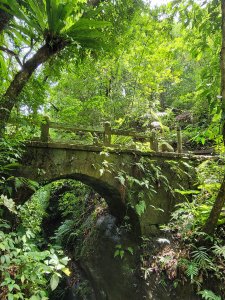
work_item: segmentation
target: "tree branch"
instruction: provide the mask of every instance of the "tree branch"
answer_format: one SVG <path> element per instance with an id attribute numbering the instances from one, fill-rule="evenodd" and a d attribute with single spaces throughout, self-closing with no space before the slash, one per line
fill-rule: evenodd
<path id="1" fill-rule="evenodd" d="M 32 51 L 33 50 L 34 42 L 32 37 L 31 39 L 30 50 L 27 52 L 23 58 L 23 65 L 25 63 L 26 59 Z"/>
<path id="2" fill-rule="evenodd" d="M 5 47 L 1 46 L 0 45 L 0 50 L 3 51 L 8 54 L 15 57 L 15 58 L 21 67 L 23 67 L 23 65 L 19 58 L 19 56 L 13 51 Z"/>

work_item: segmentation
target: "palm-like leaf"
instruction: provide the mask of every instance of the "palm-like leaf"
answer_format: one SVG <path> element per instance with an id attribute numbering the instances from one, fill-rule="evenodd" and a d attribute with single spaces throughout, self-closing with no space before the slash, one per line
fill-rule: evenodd
<path id="1" fill-rule="evenodd" d="M 69 37 L 78 43 L 83 47 L 88 48 L 99 48 L 99 46 L 105 46 L 103 42 L 102 43 L 103 34 L 102 29 L 106 28 L 106 27 L 110 26 L 110 23 L 108 22 L 92 20 L 82 18 L 72 25 L 69 30 L 66 32 L 68 37 Z"/>
<path id="2" fill-rule="evenodd" d="M 68 25 L 66 24 L 73 24 L 72 18 L 73 19 L 73 14 L 78 14 L 79 10 L 79 6 L 77 4 L 80 2 L 84 2 L 82 1 L 72 1 L 72 0 L 65 2 L 66 1 L 54 0 L 45 0 L 45 6 L 47 18 L 48 28 L 50 34 L 55 35 L 60 33 L 65 29 Z"/>
<path id="3" fill-rule="evenodd" d="M 37 39 L 44 38 L 53 39 L 57 37 L 69 38 L 75 41 L 79 44 L 85 47 L 92 48 L 98 47 L 99 41 L 103 36 L 101 30 L 111 24 L 109 22 L 99 21 L 81 18 L 80 8 L 82 3 L 87 2 L 84 0 L 30 0 L 24 1 L 22 6 L 18 4 L 16 0 L 1 0 L 0 7 L 18 18 L 21 22 L 15 22 L 11 25 L 14 29 L 14 34 L 19 35 L 27 36 L 37 40 Z M 26 43 L 26 40 L 23 36 L 23 39 Z"/>
<path id="4" fill-rule="evenodd" d="M 27 2 L 26 4 L 26 8 L 28 12 L 29 13 L 25 14 L 24 7 L 20 6 L 16 0 L 1 0 L 0 7 L 2 9 L 6 11 L 10 14 L 14 16 L 18 19 L 22 21 L 27 25 L 28 25 L 28 28 L 24 26 L 21 26 L 21 24 L 15 23 L 11 25 L 26 35 L 33 37 L 32 31 L 32 27 L 36 32 L 40 33 L 42 31 L 40 23 L 41 24 L 42 23 L 44 19 L 44 14 L 42 17 L 42 21 L 41 19 L 39 23 L 37 19 L 39 14 L 35 14 L 35 17 L 33 17 L 33 13 L 32 6 L 31 8 Z"/>
<path id="5" fill-rule="evenodd" d="M 80 6 L 85 0 L 70 0 L 66 1 L 62 0 L 27 0 L 21 3 L 22 5 L 18 4 L 17 0 L 1 0 L 0 4 L 0 8 L 5 10 L 27 24 L 31 29 L 35 29 L 38 34 L 45 34 L 47 31 L 49 35 L 54 36 L 60 34 L 61 32 L 69 29 L 68 25 L 72 26 L 74 23 L 81 15 L 79 14 L 80 10 Z M 23 32 L 27 35 L 27 30 Z M 15 28 L 18 25 L 14 24 Z M 20 30 L 22 30 L 20 25 Z"/>
<path id="6" fill-rule="evenodd" d="M 198 275 L 199 270 L 198 265 L 194 262 L 189 262 L 189 264 L 187 266 L 186 273 L 189 278 L 190 276 L 191 281 L 193 281 L 194 277 Z"/>

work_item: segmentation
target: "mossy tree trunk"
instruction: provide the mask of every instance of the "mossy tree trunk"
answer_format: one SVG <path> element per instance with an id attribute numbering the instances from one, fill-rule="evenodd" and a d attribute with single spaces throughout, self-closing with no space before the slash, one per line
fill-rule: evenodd
<path id="1" fill-rule="evenodd" d="M 222 41 L 221 56 L 220 60 L 221 76 L 221 93 L 222 99 L 221 99 L 222 121 L 222 128 L 223 142 L 225 146 L 225 0 L 221 0 L 222 22 Z M 220 214 L 225 203 L 225 174 L 218 194 L 209 216 L 204 226 L 203 231 L 212 236 L 216 228 Z"/>

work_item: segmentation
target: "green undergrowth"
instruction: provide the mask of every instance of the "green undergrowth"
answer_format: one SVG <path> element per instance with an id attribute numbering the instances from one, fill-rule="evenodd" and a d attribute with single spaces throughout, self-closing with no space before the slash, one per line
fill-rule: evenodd
<path id="1" fill-rule="evenodd" d="M 62 216 L 66 217 L 55 232 L 53 239 L 58 244 L 69 250 L 73 249 L 75 244 L 80 247 L 76 247 L 77 250 L 76 257 L 79 257 L 80 254 L 78 253 L 81 249 L 86 236 L 88 236 L 98 216 L 106 213 L 108 207 L 104 199 L 99 196 L 99 195 L 89 188 L 83 185 L 83 194 L 79 196 L 79 188 L 77 193 L 65 192 L 59 200 L 59 211 Z M 81 185 L 83 184 L 77 183 L 75 185 Z M 70 209 L 71 210 L 67 209 L 69 204 Z"/>
<path id="2" fill-rule="evenodd" d="M 163 162 L 148 158 L 141 158 L 138 162 L 134 163 L 133 170 L 133 176 L 129 175 L 122 171 L 119 172 L 117 177 L 126 192 L 128 206 L 131 206 L 140 218 L 147 209 L 151 208 L 151 210 L 160 213 L 164 213 L 163 209 L 160 205 L 161 203 L 154 200 L 159 191 L 164 191 L 166 194 L 168 199 L 171 197 L 175 199 L 178 203 L 181 197 L 175 193 L 175 187 L 178 187 L 183 190 L 187 184 L 187 182 L 183 183 L 183 178 L 187 178 L 187 181 L 191 181 L 191 174 L 193 167 L 187 163 L 183 161 L 179 161 L 167 160 Z"/>
<path id="3" fill-rule="evenodd" d="M 225 262 L 225 246 L 224 242 L 225 232 L 225 215 L 223 210 L 219 219 L 217 229 L 214 236 L 209 236 L 202 231 L 202 229 L 209 215 L 214 201 L 219 189 L 225 169 L 223 158 L 217 161 L 211 160 L 205 161 L 197 167 L 198 183 L 195 190 L 175 190 L 187 199 L 182 203 L 177 205 L 177 209 L 172 214 L 171 221 L 166 225 L 162 227 L 162 231 L 166 237 L 160 248 L 154 250 L 154 254 L 149 252 L 151 239 L 145 238 L 143 244 L 142 270 L 144 278 L 148 281 L 151 275 L 155 273 L 159 281 L 164 275 L 174 287 L 181 286 L 188 283 L 192 285 L 199 296 L 203 299 L 222 300 L 225 296 L 224 282 Z M 192 194 L 192 201 L 188 198 Z"/>
<path id="4" fill-rule="evenodd" d="M 35 208 L 32 204 L 23 206 L 16 205 L 13 199 L 18 190 L 22 187 L 28 188 L 34 190 L 38 188 L 37 184 L 30 180 L 12 175 L 14 170 L 19 166 L 18 160 L 21 156 L 22 152 L 21 144 L 17 139 L 5 140 L 1 139 L 0 144 L 1 153 L 0 156 L 0 248 L 0 255 L 1 259 L 0 270 L 0 300 L 7 300 L 21 299 L 40 300 L 48 299 L 49 292 L 56 288 L 63 273 L 69 273 L 67 266 L 69 259 L 64 254 L 61 248 L 48 245 L 44 248 L 41 246 L 38 233 L 40 224 L 40 216 L 44 210 L 41 201 Z M 38 198 L 42 199 L 41 193 Z M 37 199 L 34 204 L 38 204 Z"/>
<path id="5" fill-rule="evenodd" d="M 53 243 L 63 248 L 66 253 L 68 253 L 71 258 L 71 273 L 69 277 L 69 284 L 60 285 L 52 295 L 53 299 L 61 299 L 66 296 L 66 292 L 69 286 L 76 286 L 75 292 L 77 296 L 86 299 L 90 297 L 92 290 L 90 283 L 82 274 L 83 273 L 79 266 L 79 261 L 91 256 L 96 252 L 96 241 L 97 239 L 95 227 L 97 218 L 107 213 L 108 211 L 108 206 L 103 198 L 89 187 L 79 182 L 71 180 L 61 181 L 55 182 L 52 188 L 52 198 L 55 209 L 61 217 L 61 222 L 54 232 L 51 238 Z M 57 196 L 58 203 L 56 206 L 54 200 Z"/>

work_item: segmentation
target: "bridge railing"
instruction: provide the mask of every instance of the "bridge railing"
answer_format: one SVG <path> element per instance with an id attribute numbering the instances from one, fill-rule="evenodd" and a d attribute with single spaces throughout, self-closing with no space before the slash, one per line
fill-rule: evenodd
<path id="1" fill-rule="evenodd" d="M 120 136 L 131 137 L 136 140 L 140 140 L 143 142 L 149 142 L 151 151 L 159 152 L 158 131 L 153 129 L 150 133 L 138 133 L 134 131 L 128 130 L 121 130 L 112 128 L 109 122 L 105 122 L 103 129 L 83 128 L 77 127 L 64 124 L 60 124 L 55 122 L 51 122 L 46 116 L 41 124 L 41 133 L 40 140 L 43 142 L 50 142 L 50 128 L 59 130 L 68 131 L 75 133 L 90 133 L 97 136 L 102 135 L 102 145 L 107 146 L 112 146 L 112 135 Z M 179 127 L 177 133 L 177 152 L 182 154 L 182 140 L 181 131 Z M 98 138 L 93 137 L 93 145 L 98 145 L 99 141 Z"/>

